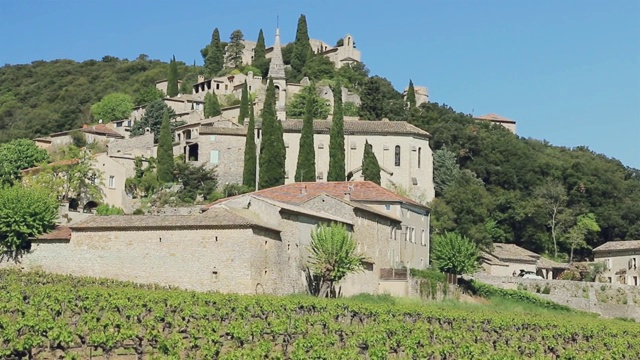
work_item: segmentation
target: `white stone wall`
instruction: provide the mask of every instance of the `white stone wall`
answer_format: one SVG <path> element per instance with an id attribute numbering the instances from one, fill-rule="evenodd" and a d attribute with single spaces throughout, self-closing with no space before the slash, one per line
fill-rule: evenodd
<path id="1" fill-rule="evenodd" d="M 100 186 L 103 196 L 103 202 L 123 209 L 127 213 L 133 211 L 129 197 L 126 195 L 125 186 L 126 179 L 135 175 L 134 158 L 114 158 L 110 157 L 105 153 L 95 156 L 95 161 L 92 166 L 96 169 L 101 172 L 102 181 Z"/>
<path id="2" fill-rule="evenodd" d="M 596 262 L 602 262 L 606 264 L 606 269 L 602 276 L 603 276 L 612 283 L 617 284 L 635 285 L 636 286 L 640 285 L 640 249 L 638 250 L 631 250 L 614 252 L 610 251 L 605 252 L 601 251 L 595 253 L 594 260 Z M 615 273 L 621 273 L 618 275 Z"/>

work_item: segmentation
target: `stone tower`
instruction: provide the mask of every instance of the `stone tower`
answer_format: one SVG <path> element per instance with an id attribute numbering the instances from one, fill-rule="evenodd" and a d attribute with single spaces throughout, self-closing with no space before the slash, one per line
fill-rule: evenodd
<path id="1" fill-rule="evenodd" d="M 279 28 L 276 28 L 275 40 L 269 68 L 269 77 L 273 79 L 276 95 L 276 110 L 277 118 L 282 121 L 286 119 L 286 80 L 283 59 L 281 50 Z"/>

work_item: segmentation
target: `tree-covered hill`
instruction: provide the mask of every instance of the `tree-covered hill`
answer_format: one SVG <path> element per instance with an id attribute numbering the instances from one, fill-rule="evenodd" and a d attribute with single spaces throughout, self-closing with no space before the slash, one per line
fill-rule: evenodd
<path id="1" fill-rule="evenodd" d="M 169 64 L 158 60 L 149 60 L 146 55 L 141 55 L 135 60 L 120 59 L 110 56 L 104 56 L 101 61 L 91 60 L 76 62 L 72 60 L 36 61 L 30 64 L 18 65 L 6 65 L 0 68 L 0 143 L 16 138 L 31 138 L 78 127 L 85 121 L 91 122 L 90 107 L 107 94 L 118 92 L 129 94 L 138 102 L 142 101 L 157 80 L 167 78 Z M 199 70 L 178 61 L 179 76 L 193 82 Z"/>

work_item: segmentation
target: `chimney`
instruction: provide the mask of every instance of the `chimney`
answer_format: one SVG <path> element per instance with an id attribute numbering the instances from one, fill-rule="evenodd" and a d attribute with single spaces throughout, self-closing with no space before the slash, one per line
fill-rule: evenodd
<path id="1" fill-rule="evenodd" d="M 306 195 L 307 193 L 307 189 L 306 185 L 304 185 L 302 186 L 300 191 L 301 195 Z"/>
<path id="2" fill-rule="evenodd" d="M 204 82 L 205 79 L 203 75 L 198 75 L 197 80 L 198 83 Z"/>
<path id="3" fill-rule="evenodd" d="M 344 200 L 347 201 L 351 201 L 351 193 L 352 192 L 348 191 L 344 193 Z"/>

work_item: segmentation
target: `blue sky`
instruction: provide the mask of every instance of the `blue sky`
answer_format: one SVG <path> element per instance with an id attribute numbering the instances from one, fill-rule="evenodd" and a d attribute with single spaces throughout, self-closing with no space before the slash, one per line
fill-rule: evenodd
<path id="1" fill-rule="evenodd" d="M 556 0 L 518 1 L 509 0 L 431 1 L 335 1 L 331 0 L 265 1 L 193 1 L 185 2 L 158 0 L 22 1 L 1 0 L 0 5 L 0 65 L 66 58 L 80 61 L 109 55 L 132 59 L 143 53 L 155 59 L 167 60 L 173 55 L 188 63 L 202 63 L 199 51 L 210 39 L 213 28 L 218 26 L 224 39 L 235 29 L 241 29 L 247 39 L 255 40 L 260 28 L 264 29 L 268 45 L 272 42 L 278 15 L 283 42 L 293 41 L 298 16 L 303 12 L 307 17 L 310 36 L 332 44 L 346 33 L 352 34 L 371 73 L 386 77 L 401 91 L 411 78 L 415 84 L 428 86 L 432 101 L 448 104 L 458 111 L 480 115 L 492 112 L 516 120 L 519 136 L 549 140 L 553 145 L 571 146 L 585 145 L 593 150 L 621 160 L 626 165 L 640 169 L 640 1 Z"/>

